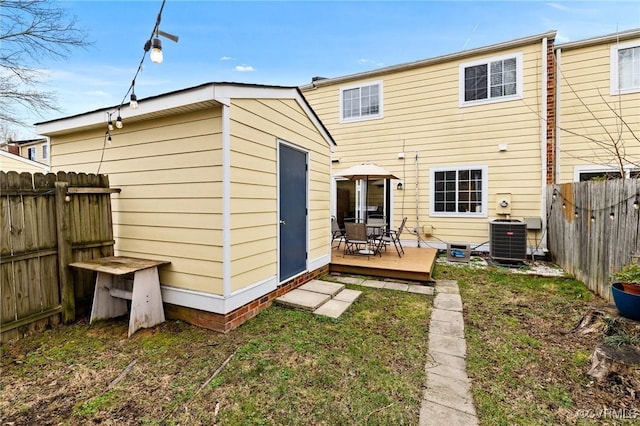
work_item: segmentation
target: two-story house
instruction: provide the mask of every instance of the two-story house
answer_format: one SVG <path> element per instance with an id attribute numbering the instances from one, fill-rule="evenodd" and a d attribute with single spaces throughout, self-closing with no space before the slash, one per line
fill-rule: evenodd
<path id="1" fill-rule="evenodd" d="M 554 179 L 559 183 L 588 180 L 603 177 L 640 177 L 640 28 L 630 31 L 556 45 L 557 64 L 556 71 L 556 111 L 555 155 L 557 159 Z"/>
<path id="2" fill-rule="evenodd" d="M 444 248 L 448 242 L 465 242 L 480 250 L 488 248 L 489 222 L 495 219 L 523 218 L 528 223 L 528 245 L 531 250 L 542 250 L 545 219 L 544 187 L 553 178 L 555 106 L 554 101 L 555 76 L 554 31 L 542 34 L 428 59 L 335 78 L 314 78 L 311 83 L 302 87 L 303 93 L 336 140 L 337 146 L 332 156 L 333 190 L 332 213 L 341 221 L 347 218 L 364 218 L 372 211 L 385 217 L 391 227 L 397 227 L 403 217 L 408 217 L 407 230 L 401 237 L 406 244 Z M 400 181 L 351 181 L 337 177 L 343 169 L 364 161 L 371 161 L 391 171 Z"/>

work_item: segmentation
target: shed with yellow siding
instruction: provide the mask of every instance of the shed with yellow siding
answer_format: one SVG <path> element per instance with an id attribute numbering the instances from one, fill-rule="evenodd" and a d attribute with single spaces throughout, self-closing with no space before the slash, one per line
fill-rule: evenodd
<path id="1" fill-rule="evenodd" d="M 337 146 L 332 158 L 334 174 L 355 164 L 367 161 L 379 164 L 401 180 L 366 184 L 371 195 L 377 191 L 373 185 L 384 185 L 384 195 L 379 197 L 377 206 L 364 206 L 359 195 L 363 188 L 335 178 L 332 211 L 340 219 L 342 215 L 366 215 L 360 210 L 376 208 L 395 229 L 408 216 L 402 244 L 446 248 L 446 243 L 464 242 L 479 250 L 488 249 L 489 222 L 496 219 L 530 220 L 528 246 L 531 252 L 544 249 L 545 205 L 543 191 L 548 179 L 550 137 L 548 115 L 553 109 L 552 81 L 548 77 L 553 74 L 553 46 L 555 31 L 475 49 L 342 77 L 313 79 L 312 83 L 300 88 L 336 140 Z M 507 208 L 500 206 L 503 200 L 509 201 Z"/>
<path id="2" fill-rule="evenodd" d="M 330 260 L 330 155 L 335 142 L 297 88 L 227 83 L 209 83 L 142 100 L 135 110 L 123 105 L 119 111 L 125 127 L 106 133 L 108 113 L 115 111 L 111 108 L 37 124 L 37 132 L 50 138 L 52 170 L 99 173 L 108 174 L 111 186 L 121 188 L 121 193 L 112 197 L 116 255 L 170 260 L 171 264 L 160 270 L 163 298 L 168 315 L 221 331 L 233 329 L 269 304 L 275 297 L 326 271 Z M 296 182 L 304 199 L 290 201 L 280 189 L 291 168 L 297 167 L 305 173 Z M 288 229 L 284 218 L 293 215 L 300 230 Z M 289 243 L 303 247 L 296 255 L 287 254 Z M 283 154 L 291 152 L 294 157 L 292 164 Z"/>
<path id="3" fill-rule="evenodd" d="M 619 177 L 622 172 L 628 177 L 640 177 L 640 29 L 637 29 L 584 40 L 556 45 L 557 69 L 557 112 L 556 151 L 558 159 L 556 173 L 558 183 L 587 180 L 601 176 Z"/>

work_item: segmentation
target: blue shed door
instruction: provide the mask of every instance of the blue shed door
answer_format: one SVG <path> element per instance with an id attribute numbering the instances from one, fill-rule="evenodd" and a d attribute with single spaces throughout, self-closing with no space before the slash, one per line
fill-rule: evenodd
<path id="1" fill-rule="evenodd" d="M 282 282 L 306 270 L 307 252 L 307 154 L 284 144 L 279 145 L 279 192 L 280 236 L 279 249 L 280 257 L 279 278 Z"/>

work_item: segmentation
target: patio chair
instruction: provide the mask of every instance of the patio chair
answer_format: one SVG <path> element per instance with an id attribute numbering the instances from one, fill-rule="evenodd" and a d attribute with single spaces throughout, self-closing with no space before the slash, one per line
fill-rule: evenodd
<path id="1" fill-rule="evenodd" d="M 345 223 L 345 246 L 343 256 L 348 255 L 355 255 L 366 254 L 368 258 L 372 253 L 369 249 L 369 240 L 367 236 L 366 223 Z"/>
<path id="2" fill-rule="evenodd" d="M 399 228 L 396 230 L 388 230 L 382 238 L 383 245 L 384 245 L 386 251 L 386 245 L 393 243 L 399 257 L 402 257 L 402 254 L 404 254 L 404 251 L 400 241 L 400 235 L 403 231 L 408 217 L 404 217 Z"/>
<path id="3" fill-rule="evenodd" d="M 340 228 L 340 227 L 335 216 L 331 216 L 331 227 L 332 235 L 331 246 L 333 250 L 333 245 L 334 241 L 338 240 L 338 244 L 337 249 L 339 249 L 341 244 L 345 241 L 345 232 L 344 228 Z"/>

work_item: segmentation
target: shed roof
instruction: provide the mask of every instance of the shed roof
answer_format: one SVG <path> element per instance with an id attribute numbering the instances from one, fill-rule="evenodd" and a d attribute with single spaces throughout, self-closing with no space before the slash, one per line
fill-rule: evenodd
<path id="1" fill-rule="evenodd" d="M 123 121 L 132 122 L 158 118 L 174 114 L 198 110 L 213 106 L 224 105 L 230 105 L 231 99 L 295 99 L 321 134 L 330 145 L 335 145 L 335 142 L 327 129 L 311 107 L 298 87 L 277 86 L 228 82 L 210 82 L 196 86 L 165 93 L 139 100 L 139 105 L 138 109 L 132 109 L 126 104 L 107 107 L 83 113 L 57 119 L 36 123 L 36 128 L 39 134 L 48 136 L 75 131 L 106 126 L 107 119 L 109 113 L 113 114 L 120 110 Z"/>

